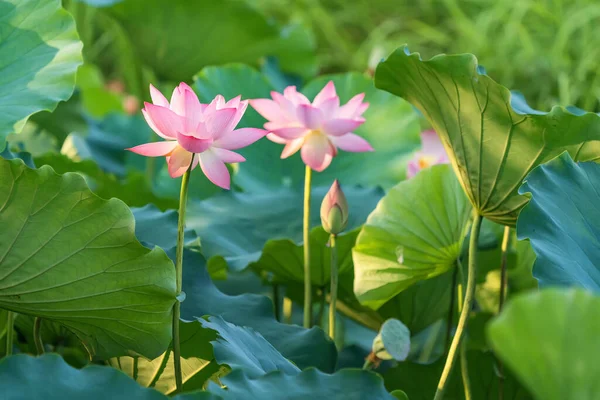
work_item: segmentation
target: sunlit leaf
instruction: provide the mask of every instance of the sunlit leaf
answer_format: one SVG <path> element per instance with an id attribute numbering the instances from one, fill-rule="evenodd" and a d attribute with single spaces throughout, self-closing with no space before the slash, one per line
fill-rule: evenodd
<path id="1" fill-rule="evenodd" d="M 600 370 L 596 355 L 600 350 L 600 344 L 597 333 L 600 329 L 600 298 L 579 289 L 559 289 L 555 288 L 524 294 L 511 300 L 503 311 L 488 327 L 488 337 L 496 354 L 510 367 L 534 395 L 536 400 L 561 400 L 565 399 L 594 400 L 600 398 L 600 382 L 597 378 Z"/>
<path id="2" fill-rule="evenodd" d="M 128 207 L 117 199 L 103 200 L 92 194 L 79 174 L 58 175 L 49 167 L 32 170 L 25 166 L 21 160 L 0 160 L 0 272 L 0 307 L 21 313 L 38 316 L 61 323 L 76 333 L 87 344 L 91 351 L 105 357 L 127 354 L 133 352 L 152 358 L 157 356 L 165 350 L 171 338 L 171 309 L 175 299 L 175 279 L 173 265 L 164 252 L 157 248 L 150 250 L 144 247 L 135 239 L 133 217 Z"/>
<path id="3" fill-rule="evenodd" d="M 410 180 L 402 182 L 389 191 L 369 217 L 358 237 L 353 253 L 355 272 L 354 290 L 359 301 L 373 308 L 377 308 L 414 283 L 440 274 L 452 268 L 460 254 L 466 225 L 471 211 L 469 204 L 449 166 L 439 165 L 422 171 Z"/>
<path id="4" fill-rule="evenodd" d="M 567 150 L 578 161 L 597 160 L 600 156 L 600 116 L 592 113 L 572 113 L 565 108 L 555 107 L 548 113 L 539 112 L 525 106 L 522 101 L 514 101 L 509 91 L 478 70 L 477 61 L 473 55 L 440 55 L 423 62 L 418 53 L 409 54 L 405 46 L 394 52 L 378 66 L 375 79 L 376 86 L 406 99 L 418 108 L 428 119 L 442 140 L 463 188 L 473 206 L 484 217 L 502 224 L 514 225 L 519 211 L 528 200 L 517 192 L 522 181 L 531 169 Z"/>

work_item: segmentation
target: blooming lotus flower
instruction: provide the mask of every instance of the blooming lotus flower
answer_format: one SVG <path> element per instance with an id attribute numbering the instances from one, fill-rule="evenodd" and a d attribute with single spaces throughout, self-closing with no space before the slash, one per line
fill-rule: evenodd
<path id="1" fill-rule="evenodd" d="M 348 222 L 349 209 L 346 197 L 341 189 L 339 182 L 335 180 L 329 191 L 328 191 L 321 204 L 320 214 L 323 228 L 328 233 L 336 235 L 344 230 Z"/>
<path id="2" fill-rule="evenodd" d="M 181 83 L 173 92 L 170 102 L 151 84 L 150 91 L 153 103 L 146 102 L 142 112 L 148 124 L 165 141 L 143 144 L 127 150 L 149 157 L 165 156 L 170 176 L 174 178 L 182 176 L 191 164 L 192 169 L 199 165 L 208 179 L 216 185 L 226 189 L 230 189 L 230 176 L 225 163 L 236 163 L 245 161 L 244 157 L 232 151 L 250 145 L 268 133 L 262 129 L 250 128 L 235 129 L 247 108 L 248 100 L 240 101 L 241 95 L 227 102 L 220 94 L 209 104 L 201 104 L 193 90 L 186 83 Z"/>
<path id="3" fill-rule="evenodd" d="M 415 153 L 412 159 L 408 162 L 407 173 L 407 177 L 410 178 L 414 176 L 417 172 L 432 165 L 449 163 L 449 158 L 439 137 L 435 131 L 431 130 L 427 130 L 422 132 L 421 133 L 421 140 L 422 146 L 421 150 Z"/>
<path id="4" fill-rule="evenodd" d="M 302 94 L 297 91 L 295 86 L 288 86 L 282 94 L 275 92 L 271 92 L 272 99 L 258 99 L 250 100 L 250 104 L 264 117 L 269 121 L 263 126 L 269 132 L 267 138 L 277 143 L 286 144 L 280 158 L 286 158 L 294 154 L 301 149 L 301 156 L 304 163 L 313 169 L 320 172 L 327 168 L 337 153 L 337 148 L 350 152 L 357 152 L 374 151 L 368 142 L 352 132 L 366 120 L 361 116 L 368 107 L 368 103 L 363 103 L 364 93 L 356 95 L 342 107 L 334 85 L 331 80 L 316 96 L 312 103 Z"/>

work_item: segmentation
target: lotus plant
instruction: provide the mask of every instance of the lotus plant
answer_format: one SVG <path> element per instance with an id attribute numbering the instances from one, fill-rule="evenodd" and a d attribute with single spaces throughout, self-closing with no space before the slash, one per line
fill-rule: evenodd
<path id="1" fill-rule="evenodd" d="M 304 94 L 298 92 L 295 86 L 289 86 L 281 93 L 271 91 L 271 99 L 256 99 L 249 101 L 253 108 L 269 121 L 263 125 L 268 132 L 267 137 L 271 141 L 285 145 L 280 158 L 286 158 L 300 151 L 302 160 L 306 164 L 305 173 L 303 235 L 304 249 L 304 279 L 305 283 L 304 314 L 304 327 L 310 327 L 312 318 L 309 232 L 311 183 L 312 171 L 323 172 L 331 163 L 339 149 L 350 152 L 360 152 L 373 151 L 371 145 L 363 138 L 352 132 L 366 121 L 362 115 L 370 105 L 364 101 L 364 93 L 358 94 L 352 98 L 344 105 L 340 105 L 340 99 L 336 92 L 334 83 L 330 80 L 311 102 Z"/>
<path id="2" fill-rule="evenodd" d="M 331 255 L 330 301 L 329 316 L 329 334 L 332 339 L 335 340 L 336 323 L 335 319 L 338 283 L 337 249 L 336 244 L 337 235 L 343 231 L 347 225 L 349 212 L 347 200 L 340 186 L 338 180 L 335 180 L 322 202 L 320 212 L 322 226 L 326 232 L 330 234 L 329 242 Z"/>
<path id="3" fill-rule="evenodd" d="M 439 137 L 435 131 L 431 130 L 425 130 L 420 134 L 422 147 L 421 150 L 416 152 L 411 160 L 409 160 L 407 170 L 407 177 L 412 178 L 416 173 L 425 168 L 438 164 L 449 163 L 449 159 L 444 147 Z"/>
<path id="4" fill-rule="evenodd" d="M 164 156 L 168 165 L 168 170 L 171 177 L 175 178 L 183 176 L 180 195 L 177 245 L 176 252 L 176 285 L 178 297 L 182 290 L 182 270 L 184 235 L 184 225 L 189 179 L 191 171 L 199 165 L 206 176 L 213 184 L 225 189 L 230 189 L 230 175 L 225 163 L 236 163 L 245 161 L 244 157 L 232 151 L 249 145 L 263 137 L 267 132 L 261 129 L 251 128 L 235 129 L 245 112 L 249 101 L 241 101 L 241 95 L 228 101 L 218 94 L 210 104 L 201 104 L 193 89 L 184 82 L 175 88 L 169 102 L 154 86 L 150 85 L 151 104 L 146 102 L 142 112 L 148 124 L 156 134 L 166 140 L 139 145 L 128 150 L 145 156 L 154 157 Z M 174 305 L 173 320 L 173 344 L 175 376 L 177 391 L 182 390 L 182 378 L 179 335 L 180 301 Z"/>

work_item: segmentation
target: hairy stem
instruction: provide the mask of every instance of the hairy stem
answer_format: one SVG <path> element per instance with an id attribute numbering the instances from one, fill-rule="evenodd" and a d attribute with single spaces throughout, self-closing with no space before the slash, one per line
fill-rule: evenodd
<path id="1" fill-rule="evenodd" d="M 182 293 L 182 279 L 184 240 L 184 231 L 188 189 L 189 182 L 193 161 L 195 155 L 192 155 L 192 159 L 189 167 L 183 176 L 181 185 L 179 209 L 178 228 L 175 270 L 176 268 L 176 292 L 178 296 Z M 181 392 L 183 384 L 182 379 L 179 330 L 180 310 L 181 305 L 179 299 L 174 303 L 172 330 L 173 338 L 174 367 L 176 386 L 176 392 Z"/>
<path id="2" fill-rule="evenodd" d="M 306 328 L 310 328 L 312 323 L 312 310 L 311 287 L 310 251 L 310 209 L 311 187 L 312 169 L 306 165 L 305 174 L 304 201 L 303 236 L 304 248 L 304 311 L 303 326 Z"/>
<path id="3" fill-rule="evenodd" d="M 9 311 L 7 313 L 6 340 L 6 356 L 8 356 L 12 355 L 13 349 L 13 344 L 14 322 L 14 318 L 15 316 L 13 312 Z"/>
<path id="4" fill-rule="evenodd" d="M 44 354 L 44 347 L 41 335 L 41 326 L 42 318 L 40 317 L 35 317 L 34 321 L 33 332 L 33 336 L 35 345 L 37 352 L 38 356 Z"/>
<path id="5" fill-rule="evenodd" d="M 336 324 L 336 306 L 338 286 L 338 271 L 337 258 L 336 235 L 331 233 L 330 238 L 331 262 L 331 277 L 330 296 L 329 319 L 329 335 L 335 342 Z"/>
<path id="6" fill-rule="evenodd" d="M 456 360 L 458 350 L 465 332 L 469 313 L 472 307 L 476 283 L 477 258 L 477 250 L 478 240 L 482 219 L 476 210 L 474 210 L 469 247 L 469 255 L 467 277 L 467 283 L 465 296 L 458 322 L 455 335 L 452 341 L 440 380 L 437 389 L 434 400 L 442 400 L 445 392 L 448 386 L 450 376 Z"/>

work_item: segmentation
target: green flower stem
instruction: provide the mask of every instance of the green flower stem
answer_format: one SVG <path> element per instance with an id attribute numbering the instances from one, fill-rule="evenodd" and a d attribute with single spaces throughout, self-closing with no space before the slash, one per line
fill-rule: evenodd
<path id="1" fill-rule="evenodd" d="M 13 345 L 14 320 L 15 316 L 13 312 L 9 311 L 7 313 L 6 337 L 6 356 L 8 356 L 12 355 Z"/>
<path id="2" fill-rule="evenodd" d="M 460 354 L 461 374 L 463 385 L 463 389 L 465 397 L 465 400 L 472 400 L 471 387 L 470 382 L 470 378 L 468 374 L 467 345 L 467 340 L 463 340 L 460 346 Z M 458 298 L 462 299 L 464 295 L 463 291 L 464 285 L 464 275 L 461 274 L 461 279 L 462 281 L 457 294 Z M 462 302 L 458 303 L 459 313 L 463 312 L 462 311 Z"/>
<path id="3" fill-rule="evenodd" d="M 35 345 L 37 352 L 38 356 L 44 354 L 44 347 L 41 335 L 41 326 L 42 318 L 40 317 L 35 317 L 34 321 L 33 332 L 33 336 Z"/>
<path id="4" fill-rule="evenodd" d="M 502 311 L 504 303 L 507 284 L 507 259 L 510 237 L 511 229 L 509 226 L 505 226 L 501 248 L 501 278 L 499 298 L 499 313 Z M 504 366 L 501 360 L 497 358 L 499 372 L 498 377 L 498 388 L 499 400 L 502 400 L 504 396 Z"/>
<path id="5" fill-rule="evenodd" d="M 365 370 L 370 370 L 372 368 L 373 362 L 368 358 L 367 358 L 364 363 L 362 369 Z"/>
<path id="6" fill-rule="evenodd" d="M 501 248 L 501 283 L 499 297 L 499 312 L 501 312 L 504 304 L 506 287 L 507 283 L 507 261 L 508 249 L 510 237 L 511 229 L 509 226 L 505 226 Z"/>
<path id="7" fill-rule="evenodd" d="M 330 282 L 331 280 L 330 295 L 329 320 L 329 336 L 335 341 L 336 325 L 336 306 L 338 286 L 338 271 L 337 258 L 336 235 L 331 233 L 330 238 L 331 262 L 331 275 Z"/>
<path id="8" fill-rule="evenodd" d="M 456 299 L 455 292 L 457 285 L 457 281 L 458 271 L 460 267 L 459 261 L 457 260 L 454 272 L 453 271 L 452 284 L 450 294 L 450 304 L 447 319 L 447 325 L 446 330 L 445 343 L 444 348 L 447 349 L 449 348 L 452 331 L 454 317 L 455 299 Z"/>
<path id="9" fill-rule="evenodd" d="M 182 291 L 182 279 L 184 238 L 185 215 L 186 211 L 187 199 L 189 180 L 193 163 L 194 153 L 188 169 L 184 174 L 181 185 L 179 211 L 175 269 L 176 269 L 176 292 L 179 297 Z M 179 321 L 180 319 L 180 303 L 179 299 L 174 303 L 172 332 L 173 334 L 174 371 L 175 372 L 176 392 L 181 393 L 183 384 L 182 379 L 180 348 Z"/>
<path id="10" fill-rule="evenodd" d="M 311 287 L 310 251 L 310 209 L 311 183 L 312 171 L 310 167 L 306 165 L 305 174 L 304 201 L 303 236 L 304 248 L 304 311 L 303 326 L 306 328 L 310 328 L 312 323 L 312 310 Z"/>
<path id="11" fill-rule="evenodd" d="M 457 357 L 457 353 L 466 329 L 469 313 L 472 307 L 476 283 L 476 275 L 477 265 L 476 261 L 478 240 L 482 219 L 478 212 L 474 209 L 469 248 L 469 254 L 467 278 L 466 292 L 455 335 L 451 344 L 441 377 L 433 400 L 442 400 L 449 383 L 449 379 Z"/>
<path id="12" fill-rule="evenodd" d="M 463 385 L 465 400 L 472 400 L 470 380 L 468 372 L 467 349 L 467 343 L 465 339 L 460 347 L 460 353 L 461 373 Z"/>

